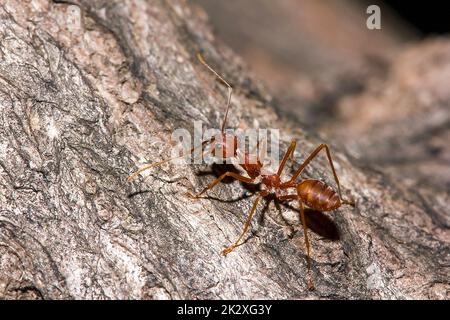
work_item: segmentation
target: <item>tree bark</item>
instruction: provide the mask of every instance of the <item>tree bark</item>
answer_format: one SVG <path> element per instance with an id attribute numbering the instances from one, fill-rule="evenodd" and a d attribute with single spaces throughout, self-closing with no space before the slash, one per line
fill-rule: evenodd
<path id="1" fill-rule="evenodd" d="M 292 172 L 321 141 L 313 130 L 300 130 L 297 120 L 277 115 L 268 92 L 251 77 L 240 59 L 214 37 L 202 10 L 183 1 L 40 1 L 0 1 L 0 103 L 2 118 L 0 134 L 0 298 L 60 299 L 143 298 L 159 299 L 264 298 L 449 298 L 449 235 L 448 210 L 444 204 L 434 211 L 410 189 L 391 182 L 385 175 L 348 155 L 344 148 L 331 147 L 345 197 L 356 199 L 356 207 L 344 206 L 329 214 L 310 212 L 307 216 L 312 247 L 312 269 L 316 287 L 314 291 L 307 290 L 307 272 L 302 228 L 294 208 L 259 207 L 244 244 L 226 257 L 220 255 L 221 250 L 238 236 L 252 203 L 252 197 L 232 202 L 248 193 L 240 183 L 220 184 L 211 198 L 192 201 L 185 192 L 201 189 L 214 179 L 208 167 L 168 164 L 152 171 L 148 178 L 126 183 L 127 176 L 145 163 L 168 158 L 171 131 L 178 128 L 192 129 L 192 120 L 201 120 L 210 127 L 220 127 L 227 92 L 196 59 L 196 53 L 203 50 L 207 59 L 235 88 L 229 120 L 230 127 L 280 128 L 283 151 L 292 138 L 298 141 L 296 159 L 288 168 Z M 305 175 L 333 183 L 326 160 L 322 157 L 309 167 Z M 443 193 L 441 203 L 448 204 L 448 193 Z"/>

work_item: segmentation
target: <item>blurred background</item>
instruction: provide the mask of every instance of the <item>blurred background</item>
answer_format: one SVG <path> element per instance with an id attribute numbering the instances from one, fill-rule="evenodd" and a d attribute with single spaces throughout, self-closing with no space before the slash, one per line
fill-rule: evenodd
<path id="1" fill-rule="evenodd" d="M 450 213 L 446 203 L 450 203 L 450 115 L 449 111 L 450 101 L 450 41 L 447 34 L 450 30 L 450 22 L 444 1 L 424 1 L 306 0 L 230 0 L 224 1 L 194 0 L 208 15 L 217 37 L 217 41 L 223 41 L 239 54 L 256 78 L 262 80 L 272 94 L 277 111 L 287 119 L 295 118 L 300 127 L 320 134 L 322 139 L 345 150 L 362 166 L 368 166 L 386 174 L 394 184 L 417 190 L 417 196 L 433 213 L 437 222 L 450 226 Z M 379 5 L 381 12 L 381 30 L 370 30 L 366 27 L 367 7 L 372 4 Z"/>
<path id="2" fill-rule="evenodd" d="M 285 111 L 294 112 L 305 125 L 316 127 L 328 119 L 334 119 L 335 104 L 343 97 L 360 92 L 369 78 L 385 73 L 389 59 L 408 44 L 429 36 L 449 32 L 449 20 L 446 16 L 445 2 L 415 2 L 395 0 L 387 1 L 343 0 L 285 0 L 281 1 L 259 0 L 230 0 L 226 1 L 194 0 L 206 10 L 219 38 L 230 46 L 243 57 L 246 63 L 257 76 L 267 84 L 280 102 L 279 106 Z M 366 26 L 366 10 L 369 4 L 376 4 L 381 8 L 382 30 L 369 30 Z"/>

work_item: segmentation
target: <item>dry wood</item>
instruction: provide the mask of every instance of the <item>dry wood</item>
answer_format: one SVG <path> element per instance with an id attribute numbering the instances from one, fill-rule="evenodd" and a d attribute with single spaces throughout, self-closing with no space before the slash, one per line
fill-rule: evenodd
<path id="1" fill-rule="evenodd" d="M 361 165 L 339 148 L 332 148 L 344 195 L 358 201 L 355 208 L 343 207 L 329 214 L 309 213 L 309 223 L 316 291 L 308 291 L 303 237 L 296 210 L 260 206 L 246 243 L 224 258 L 219 252 L 239 234 L 253 200 L 228 201 L 249 193 L 238 183 L 220 185 L 211 199 L 194 201 L 185 195 L 187 191 L 199 190 L 214 178 L 207 166 L 167 165 L 153 171 L 148 179 L 126 183 L 127 176 L 145 162 L 161 160 L 169 155 L 170 133 L 177 128 L 192 129 L 192 120 L 201 120 L 210 127 L 219 127 L 227 92 L 196 59 L 196 52 L 202 49 L 208 60 L 235 87 L 229 126 L 281 128 L 284 149 L 292 138 L 298 139 L 296 160 L 290 171 L 321 142 L 314 132 L 302 130 L 294 118 L 287 121 L 276 114 L 266 91 L 250 77 L 239 59 L 225 46 L 215 40 L 203 11 L 183 1 L 1 1 L 0 6 L 0 232 L 0 298 L 173 298 L 448 298 L 449 234 L 448 225 L 436 223 L 427 206 L 409 190 L 394 185 L 382 173 Z M 306 176 L 332 181 L 326 161 L 323 157 L 307 170 Z"/>

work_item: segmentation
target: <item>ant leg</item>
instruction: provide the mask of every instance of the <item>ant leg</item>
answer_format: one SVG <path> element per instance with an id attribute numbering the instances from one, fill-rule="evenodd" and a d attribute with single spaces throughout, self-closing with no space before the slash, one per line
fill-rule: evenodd
<path id="1" fill-rule="evenodd" d="M 336 183 L 337 184 L 338 192 L 340 198 L 344 203 L 344 200 L 342 200 L 341 190 L 339 180 L 334 167 L 329 148 L 326 144 L 320 144 L 308 157 L 302 164 L 289 181 L 289 183 L 291 183 L 301 174 L 304 169 L 318 154 L 322 149 L 326 149 L 326 154 Z M 348 203 L 348 201 L 345 202 Z"/>
<path id="2" fill-rule="evenodd" d="M 249 227 L 250 223 L 258 204 L 261 198 L 267 195 L 268 193 L 264 191 L 260 192 L 254 202 L 249 215 L 246 221 L 243 229 L 239 237 L 234 243 L 234 244 L 228 247 L 222 251 L 222 255 L 226 256 L 228 254 L 232 251 L 238 246 L 240 241 L 241 241 Z"/>
<path id="3" fill-rule="evenodd" d="M 187 155 L 184 155 L 180 156 L 171 158 L 155 163 L 145 166 L 142 168 L 131 174 L 127 179 L 128 183 L 134 179 L 141 173 L 150 169 L 158 166 L 176 159 L 179 159 L 184 157 Z M 194 147 L 189 151 L 189 155 L 190 155 L 196 150 L 199 148 L 203 149 L 208 145 L 215 141 L 215 137 L 213 137 L 209 140 L 204 141 L 198 146 Z"/>
<path id="4" fill-rule="evenodd" d="M 280 176 L 288 159 L 291 158 L 292 160 L 296 145 L 296 140 L 292 140 L 286 152 L 278 169 L 277 175 Z"/>
<path id="5" fill-rule="evenodd" d="M 278 200 L 283 201 L 297 200 L 299 201 L 300 213 L 300 217 L 303 228 L 304 234 L 305 244 L 307 256 L 308 278 L 308 287 L 310 290 L 314 289 L 314 286 L 311 273 L 311 268 L 310 249 L 310 245 L 307 232 L 307 226 L 304 211 L 304 206 L 303 202 L 298 194 L 295 195 L 286 195 L 280 196 L 279 195 Z"/>
<path id="6" fill-rule="evenodd" d="M 254 179 L 240 175 L 234 172 L 227 171 L 218 178 L 216 179 L 209 185 L 196 195 L 190 194 L 192 193 L 188 193 L 189 195 L 190 196 L 194 198 L 198 198 L 207 191 L 211 189 L 215 186 L 221 181 L 227 177 L 231 177 L 242 182 L 251 184 L 254 180 Z"/>
<path id="7" fill-rule="evenodd" d="M 311 272 L 310 250 L 310 246 L 308 237 L 307 232 L 307 226 L 304 211 L 304 206 L 303 202 L 298 194 L 295 195 L 293 194 L 289 195 L 283 195 L 276 198 L 280 201 L 284 201 L 297 200 L 299 201 L 300 213 L 300 217 L 303 228 L 304 234 L 305 244 L 307 256 L 308 278 L 309 276 L 308 285 L 309 289 L 313 289 L 314 287 Z"/>
<path id="8" fill-rule="evenodd" d="M 281 202 L 287 201 L 296 200 L 298 199 L 298 195 L 294 194 L 296 195 L 292 194 L 294 195 L 285 195 L 277 197 L 277 199 Z"/>
<path id="9" fill-rule="evenodd" d="M 302 223 L 304 234 L 305 244 L 307 256 L 308 279 L 308 287 L 310 290 L 314 289 L 314 286 L 311 273 L 311 266 L 310 249 L 310 245 L 307 232 L 307 228 L 306 221 L 304 213 L 304 205 L 302 200 L 301 199 L 299 193 L 297 197 L 298 198 L 300 210 L 300 218 Z"/>
<path id="10" fill-rule="evenodd" d="M 161 161 L 150 165 L 145 166 L 136 171 L 130 175 L 127 179 L 128 182 L 130 182 L 138 176 L 139 174 L 152 168 L 163 164 L 178 158 L 181 158 L 179 157 L 175 158 L 172 158 Z"/>
<path id="11" fill-rule="evenodd" d="M 200 53 L 197 53 L 197 57 L 199 61 L 215 75 L 221 82 L 227 86 L 228 90 L 228 96 L 226 109 L 224 117 L 222 124 L 221 132 L 224 133 L 227 118 L 230 105 L 231 101 L 232 92 L 232 88 L 231 85 L 210 66 L 206 63 L 203 57 Z"/>

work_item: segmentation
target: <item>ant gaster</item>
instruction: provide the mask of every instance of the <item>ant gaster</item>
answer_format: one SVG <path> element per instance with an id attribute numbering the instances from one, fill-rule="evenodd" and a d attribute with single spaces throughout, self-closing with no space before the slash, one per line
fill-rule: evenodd
<path id="1" fill-rule="evenodd" d="M 339 180 L 334 167 L 329 148 L 326 144 L 320 144 L 305 160 L 289 179 L 283 182 L 282 177 L 283 170 L 289 158 L 293 158 L 296 145 L 295 139 L 291 142 L 276 172 L 270 172 L 264 166 L 261 153 L 256 157 L 256 161 L 250 161 L 251 156 L 247 150 L 242 154 L 238 148 L 238 140 L 236 136 L 225 132 L 225 126 L 231 102 L 232 88 L 216 71 L 205 62 L 202 56 L 197 54 L 199 61 L 213 73 L 228 89 L 227 105 L 221 129 L 220 140 L 215 137 L 202 142 L 199 146 L 191 148 L 190 155 L 199 147 L 204 152 L 206 146 L 210 145 L 211 152 L 223 160 L 237 157 L 241 159 L 239 166 L 246 172 L 247 176 L 230 171 L 224 173 L 196 195 L 188 194 L 193 198 L 199 198 L 227 177 L 233 178 L 247 184 L 262 185 L 263 189 L 258 192 L 242 231 L 239 237 L 233 244 L 222 251 L 222 255 L 227 255 L 235 249 L 240 243 L 247 231 L 260 199 L 272 195 L 281 203 L 291 201 L 298 201 L 301 221 L 303 228 L 306 251 L 309 280 L 308 285 L 309 289 L 314 289 L 311 273 L 310 248 L 304 211 L 305 205 L 311 209 L 321 211 L 332 211 L 344 204 L 354 205 L 353 201 L 342 200 Z M 312 179 L 297 180 L 305 168 L 318 154 L 324 149 L 337 186 L 337 193 L 329 186 L 320 180 Z M 169 159 L 146 166 L 129 176 L 128 180 L 130 181 L 143 172 L 152 168 L 184 156 L 182 156 Z"/>

